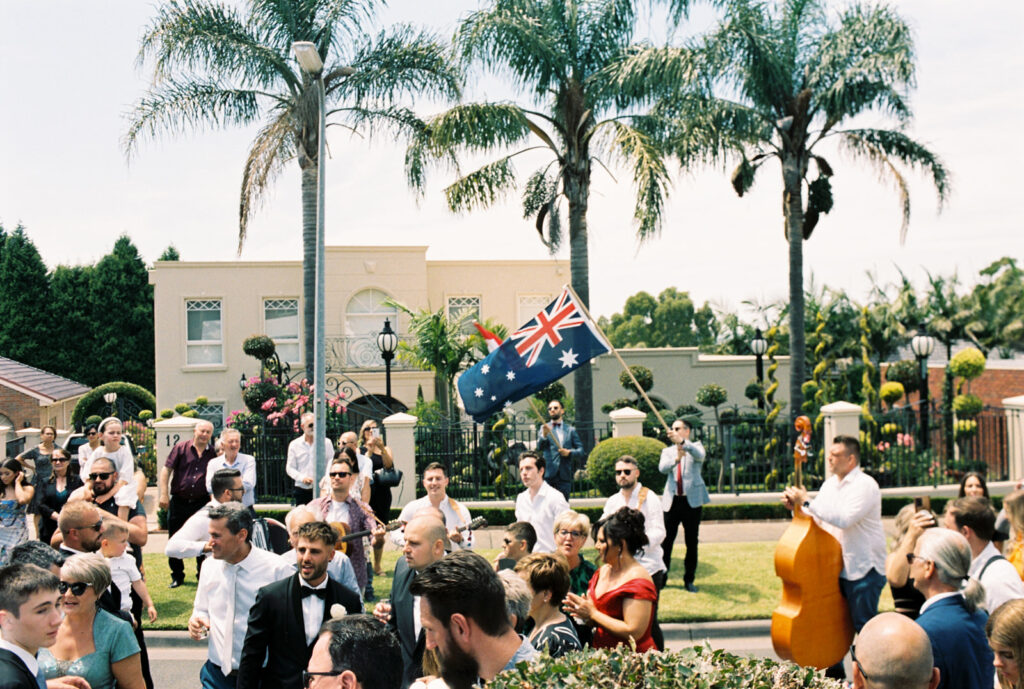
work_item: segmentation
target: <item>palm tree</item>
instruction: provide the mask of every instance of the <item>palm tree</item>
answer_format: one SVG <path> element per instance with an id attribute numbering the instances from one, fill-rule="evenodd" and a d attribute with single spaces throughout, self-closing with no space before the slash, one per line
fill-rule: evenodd
<path id="1" fill-rule="evenodd" d="M 551 158 L 525 180 L 523 199 L 524 217 L 532 220 L 542 240 L 554 253 L 562 240 L 560 206 L 564 200 L 567 212 L 572 286 L 584 304 L 589 304 L 589 280 L 587 212 L 592 172 L 600 153 L 631 167 L 638 194 L 634 214 L 641 240 L 659 232 L 669 179 L 655 134 L 662 124 L 640 110 L 650 101 L 652 89 L 637 89 L 628 93 L 614 86 L 615 78 L 635 48 L 631 43 L 636 18 L 632 2 L 625 0 L 493 0 L 486 9 L 471 13 L 458 27 L 454 41 L 456 52 L 466 64 L 475 64 L 510 80 L 525 98 L 520 102 L 462 104 L 433 118 L 407 151 L 407 175 L 413 188 L 424 189 L 426 169 L 433 163 L 448 164 L 459 176 L 445 191 L 449 209 L 458 212 L 489 206 L 518 184 L 512 159 L 529 151 L 544 150 Z M 583 366 L 574 373 L 576 421 L 588 433 L 593 416 L 591 368 Z M 458 169 L 457 154 L 486 152 L 501 149 L 502 156 L 467 175 Z"/>
<path id="2" fill-rule="evenodd" d="M 306 75 L 290 57 L 293 41 L 312 41 L 322 60 L 328 124 L 338 123 L 354 131 L 385 129 L 411 135 L 422 125 L 411 110 L 395 103 L 420 94 L 453 99 L 459 95 L 459 74 L 447 58 L 446 48 L 431 35 L 400 24 L 372 36 L 365 32 L 379 4 L 378 0 L 250 0 L 243 9 L 213 0 L 173 0 L 161 5 L 142 38 L 138 59 L 140 66 L 153 60 L 153 87 L 134 106 L 124 144 L 130 156 L 143 136 L 213 127 L 261 125 L 243 167 L 239 209 L 239 254 L 244 243 L 249 222 L 271 184 L 289 162 L 296 159 L 301 170 L 303 266 L 304 352 L 308 378 L 312 380 L 319 113 L 318 75 Z"/>
<path id="3" fill-rule="evenodd" d="M 895 183 L 902 206 L 901 242 L 907 231 L 910 215 L 909 190 L 900 165 L 930 174 L 941 206 L 949 194 L 947 170 L 936 155 L 904 133 L 912 115 L 905 93 L 914 84 L 914 47 L 909 26 L 887 6 L 849 6 L 833 21 L 827 16 L 825 0 L 782 0 L 774 4 L 757 0 L 729 0 L 722 21 L 707 36 L 680 50 L 680 62 L 690 66 L 687 89 L 665 95 L 656 112 L 675 117 L 678 125 L 671 144 L 684 166 L 740 158 L 731 180 L 740 197 L 749 190 L 760 167 L 772 159 L 779 161 L 782 171 L 784 228 L 789 248 L 790 350 L 792 365 L 789 409 L 798 415 L 803 401 L 801 386 L 806 378 L 803 273 L 803 241 L 809 238 L 820 217 L 832 209 L 831 182 L 833 167 L 819 152 L 826 142 L 835 142 L 851 156 L 866 161 Z M 854 117 L 871 111 L 894 119 L 897 129 L 842 127 Z"/>

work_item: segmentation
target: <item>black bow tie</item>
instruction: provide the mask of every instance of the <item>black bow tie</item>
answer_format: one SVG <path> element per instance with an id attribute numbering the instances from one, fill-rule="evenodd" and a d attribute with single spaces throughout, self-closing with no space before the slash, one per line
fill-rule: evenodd
<path id="1" fill-rule="evenodd" d="M 301 587 L 302 593 L 302 598 L 314 595 L 318 597 L 323 600 L 327 599 L 326 598 L 326 587 L 322 588 L 316 589 L 306 586 Z"/>

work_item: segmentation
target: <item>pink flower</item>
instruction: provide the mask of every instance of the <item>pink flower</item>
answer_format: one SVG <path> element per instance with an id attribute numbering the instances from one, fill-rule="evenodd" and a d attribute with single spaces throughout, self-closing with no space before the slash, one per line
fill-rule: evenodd
<path id="1" fill-rule="evenodd" d="M 264 411 L 269 411 L 275 408 L 277 402 L 275 398 L 270 398 L 261 405 L 261 409 Z"/>

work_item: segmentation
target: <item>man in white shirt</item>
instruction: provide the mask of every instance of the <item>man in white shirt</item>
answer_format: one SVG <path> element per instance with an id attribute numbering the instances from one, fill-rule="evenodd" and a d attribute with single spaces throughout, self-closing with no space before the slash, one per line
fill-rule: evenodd
<path id="1" fill-rule="evenodd" d="M 881 520 L 881 493 L 876 481 L 859 468 L 860 443 L 856 438 L 849 436 L 836 436 L 828 452 L 827 461 L 831 476 L 825 481 L 814 500 L 810 501 L 807 491 L 801 487 L 790 487 L 785 490 L 783 502 L 789 510 L 800 506 L 824 529 L 835 537 L 841 545 L 844 566 L 840 576 L 840 587 L 849 607 L 854 628 L 858 632 L 877 612 L 879 597 L 886 580 L 885 576 L 886 542 Z M 845 673 L 841 663 L 829 669 L 829 677 L 844 678 Z"/>
<path id="2" fill-rule="evenodd" d="M 555 519 L 562 513 L 570 509 L 568 503 L 560 491 L 544 481 L 545 464 L 544 459 L 534 452 L 526 451 L 519 456 L 520 478 L 526 489 L 517 496 L 515 512 L 516 520 L 529 522 L 535 529 L 537 536 L 537 541 L 533 552 L 547 553 L 554 552 L 555 548 L 553 529 Z"/>
<path id="3" fill-rule="evenodd" d="M 445 468 L 440 462 L 432 462 L 424 468 L 422 482 L 427 494 L 423 497 L 409 502 L 403 509 L 399 516 L 399 521 L 407 523 L 425 508 L 430 507 L 438 509 L 443 514 L 452 550 L 473 547 L 473 532 L 465 528 L 471 520 L 469 510 L 463 505 L 447 495 L 446 490 L 449 483 Z M 404 530 L 392 531 L 392 540 L 400 549 L 404 544 Z"/>
<path id="4" fill-rule="evenodd" d="M 335 581 L 357 593 L 362 599 L 362 594 L 350 558 L 343 552 L 339 550 L 333 550 L 333 556 L 328 564 L 327 571 L 329 577 Z M 297 563 L 297 551 L 299 530 L 305 524 L 316 521 L 316 517 L 308 506 L 299 506 L 290 511 L 286 516 L 285 523 L 289 533 L 289 540 L 293 549 L 281 555 L 290 562 Z"/>
<path id="5" fill-rule="evenodd" d="M 201 571 L 192 615 L 187 625 L 192 640 L 200 641 L 208 635 L 208 659 L 199 672 L 202 689 L 234 689 L 250 612 L 259 588 L 294 574 L 292 566 L 278 555 L 252 546 L 250 539 L 253 523 L 252 514 L 239 502 L 229 502 L 210 508 L 209 513 L 209 541 L 213 561 L 205 564 Z"/>
<path id="6" fill-rule="evenodd" d="M 694 583 L 698 562 L 699 529 L 702 516 L 702 506 L 711 501 L 701 475 L 705 451 L 700 441 L 691 441 L 692 424 L 687 419 L 676 419 L 668 436 L 672 444 L 662 450 L 659 460 L 659 472 L 669 475 L 662 498 L 663 517 L 666 530 L 663 557 L 666 572 L 670 570 L 672 551 L 680 524 L 683 526 L 685 547 L 684 570 L 684 587 L 688 592 L 696 593 L 698 589 Z"/>
<path id="7" fill-rule="evenodd" d="M 300 418 L 300 424 L 304 434 L 289 443 L 286 465 L 286 474 L 294 480 L 293 495 L 293 500 L 296 505 L 309 504 L 314 498 L 315 453 L 314 438 L 315 415 L 311 413 L 305 413 Z M 334 448 L 329 438 L 324 437 L 326 463 L 334 457 Z"/>
<path id="8" fill-rule="evenodd" d="M 239 501 L 244 491 L 242 475 L 237 469 L 220 469 L 211 479 L 212 500 L 190 517 L 174 535 L 169 538 L 165 546 L 165 554 L 170 558 L 186 559 L 208 554 L 212 548 L 209 535 L 209 512 L 211 508 L 224 503 Z"/>
<path id="9" fill-rule="evenodd" d="M 254 456 L 240 452 L 241 442 L 241 433 L 236 429 L 230 428 L 223 431 L 220 438 L 220 446 L 223 454 L 211 459 L 207 466 L 206 479 L 206 486 L 207 492 L 212 494 L 212 478 L 216 471 L 226 468 L 231 469 L 237 469 L 241 474 L 244 491 L 241 502 L 246 506 L 251 508 L 255 503 L 256 467 L 256 461 Z"/>
<path id="10" fill-rule="evenodd" d="M 963 535 L 970 545 L 972 558 L 968 574 L 982 583 L 985 593 L 985 607 L 991 613 L 1008 600 L 1024 598 L 1024 585 L 1014 566 L 1002 556 L 992 543 L 996 516 L 988 499 L 976 497 L 964 497 L 947 503 L 944 515 L 944 526 Z"/>

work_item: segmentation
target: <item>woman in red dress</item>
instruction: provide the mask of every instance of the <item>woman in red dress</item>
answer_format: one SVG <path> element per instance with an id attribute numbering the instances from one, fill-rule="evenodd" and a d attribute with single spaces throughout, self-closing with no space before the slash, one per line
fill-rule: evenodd
<path id="1" fill-rule="evenodd" d="M 643 514 L 637 510 L 625 507 L 594 526 L 594 537 L 602 565 L 591 579 L 587 596 L 583 597 L 570 593 L 566 597 L 565 610 L 595 628 L 592 644 L 594 648 L 608 648 L 634 640 L 637 652 L 645 652 L 656 648 L 651 635 L 654 605 L 658 594 L 650 575 L 635 559 L 636 553 L 648 543 Z"/>

